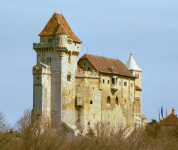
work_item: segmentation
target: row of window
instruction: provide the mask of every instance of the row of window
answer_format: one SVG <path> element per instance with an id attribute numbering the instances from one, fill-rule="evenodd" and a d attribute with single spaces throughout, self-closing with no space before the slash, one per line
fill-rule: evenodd
<path id="1" fill-rule="evenodd" d="M 61 40 L 63 39 L 59 38 L 57 39 L 58 43 L 60 41 L 62 44 L 62 41 L 59 40 L 61 39 Z M 51 43 L 52 41 L 52 39 L 48 39 L 48 42 Z M 76 44 L 78 43 L 74 42 L 74 46 L 78 45 Z M 70 40 L 69 43 L 71 43 Z M 65 41 L 66 41 L 66 40 L 65 39 Z"/>
<path id="2" fill-rule="evenodd" d="M 109 95 L 107 98 L 107 104 L 111 104 L 111 99 Z M 118 97 L 116 97 L 115 102 L 116 105 L 118 105 Z M 93 100 L 90 100 L 90 104 L 93 104 Z"/>
<path id="3" fill-rule="evenodd" d="M 115 81 L 113 77 L 112 80 L 112 84 L 115 84 Z M 124 82 L 124 86 L 127 86 L 127 82 Z M 105 79 L 103 79 L 103 85 L 105 83 Z M 108 80 L 108 84 L 110 84 L 110 80 Z M 119 85 L 121 85 L 121 81 L 119 81 Z M 133 87 L 133 83 L 131 83 L 131 87 Z M 117 77 L 116 79 L 116 85 L 117 83 Z"/>

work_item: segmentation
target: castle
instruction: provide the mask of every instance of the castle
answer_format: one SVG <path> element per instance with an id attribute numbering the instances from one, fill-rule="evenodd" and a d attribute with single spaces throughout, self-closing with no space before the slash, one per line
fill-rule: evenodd
<path id="1" fill-rule="evenodd" d="M 111 128 L 116 129 L 127 124 L 132 125 L 136 124 L 141 125 L 146 122 L 146 117 L 142 115 L 141 104 L 141 76 L 142 70 L 139 68 L 131 55 L 125 66 L 120 60 L 88 54 L 83 55 L 78 61 L 78 56 L 81 50 L 81 41 L 72 31 L 63 15 L 54 13 L 40 34 L 40 43 L 33 43 L 33 48 L 37 55 L 37 63 L 33 68 L 33 99 L 32 122 L 35 122 L 39 116 L 48 118 L 55 124 L 56 128 L 60 127 L 61 123 L 65 123 L 66 125 L 74 130 L 83 131 L 87 131 L 95 128 L 95 123 L 98 121 L 103 121 Z"/>

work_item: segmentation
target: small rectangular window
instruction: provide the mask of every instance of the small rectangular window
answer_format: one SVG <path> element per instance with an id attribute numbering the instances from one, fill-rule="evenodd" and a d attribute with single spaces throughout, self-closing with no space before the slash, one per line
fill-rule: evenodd
<path id="1" fill-rule="evenodd" d="M 39 80 L 39 77 L 37 77 L 37 80 Z"/>
<path id="2" fill-rule="evenodd" d="M 112 78 L 112 84 L 115 84 L 115 78 Z"/>
<path id="3" fill-rule="evenodd" d="M 124 86 L 127 86 L 127 82 L 124 82 Z"/>
<path id="4" fill-rule="evenodd" d="M 93 102 L 94 101 L 90 100 L 90 104 L 93 104 Z"/>
<path id="5" fill-rule="evenodd" d="M 139 78 L 139 74 L 135 74 L 136 77 Z"/>
<path id="6" fill-rule="evenodd" d="M 90 67 L 88 67 L 88 71 L 90 71 Z"/>
<path id="7" fill-rule="evenodd" d="M 109 81 L 108 79 L 108 83 L 109 85 Z"/>
<path id="8" fill-rule="evenodd" d="M 103 78 L 103 83 L 105 83 L 105 80 Z"/>
<path id="9" fill-rule="evenodd" d="M 47 57 L 47 63 L 51 63 L 51 57 Z"/>
<path id="10" fill-rule="evenodd" d="M 48 42 L 52 42 L 52 39 L 48 39 Z"/>
<path id="11" fill-rule="evenodd" d="M 131 87 L 133 87 L 133 83 L 131 83 Z"/>

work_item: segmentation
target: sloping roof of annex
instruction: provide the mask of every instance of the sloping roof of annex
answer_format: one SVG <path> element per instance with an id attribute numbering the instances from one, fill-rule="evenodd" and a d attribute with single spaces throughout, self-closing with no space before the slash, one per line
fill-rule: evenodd
<path id="1" fill-rule="evenodd" d="M 78 63 L 80 60 L 85 59 L 87 59 L 96 70 L 102 73 L 104 73 L 115 74 L 129 77 L 136 78 L 135 76 L 131 74 L 131 73 L 127 68 L 119 59 L 115 59 L 99 56 L 89 54 L 85 54 L 79 59 Z M 82 68 L 79 64 L 79 62 L 78 65 L 79 65 L 81 69 Z"/>
<path id="2" fill-rule="evenodd" d="M 55 13 L 53 15 L 48 22 L 42 31 L 38 36 L 47 36 L 59 34 L 67 34 L 68 39 L 69 38 L 72 38 L 74 42 L 81 43 L 83 42 L 73 33 L 73 32 L 65 19 L 63 15 Z"/>
<path id="3" fill-rule="evenodd" d="M 172 113 L 171 114 L 161 121 L 158 125 L 167 126 L 178 125 L 178 120 L 177 115 L 176 115 Z"/>

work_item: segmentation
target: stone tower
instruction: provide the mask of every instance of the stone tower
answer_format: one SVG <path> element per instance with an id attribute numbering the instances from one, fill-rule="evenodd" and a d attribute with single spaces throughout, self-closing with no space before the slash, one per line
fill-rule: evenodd
<path id="1" fill-rule="evenodd" d="M 138 66 L 132 56 L 132 54 L 130 54 L 130 57 L 126 64 L 126 66 L 131 73 L 136 77 L 138 77 L 135 80 L 135 91 L 134 106 L 134 123 L 137 124 L 141 124 L 142 120 L 142 110 L 141 103 L 142 105 L 141 94 L 141 90 L 142 92 L 141 85 L 141 75 L 142 71 Z"/>
<path id="2" fill-rule="evenodd" d="M 48 22 L 45 27 L 39 35 L 40 37 L 40 43 L 33 43 L 33 48 L 37 54 L 37 64 L 33 68 L 33 77 L 34 75 L 33 84 L 33 99 L 32 122 L 34 122 L 38 116 L 45 117 L 49 116 L 57 129 L 60 126 L 62 121 L 68 123 L 68 122 L 72 124 L 74 122 L 73 117 L 75 110 L 75 94 L 76 96 L 75 87 L 75 70 L 77 70 L 77 57 L 80 52 L 82 42 L 78 38 L 72 31 L 65 19 L 62 15 L 54 13 Z"/>

